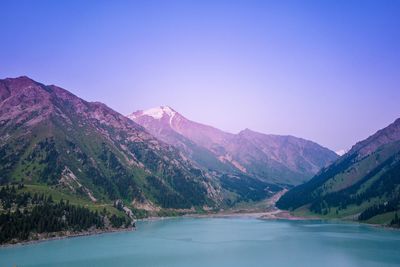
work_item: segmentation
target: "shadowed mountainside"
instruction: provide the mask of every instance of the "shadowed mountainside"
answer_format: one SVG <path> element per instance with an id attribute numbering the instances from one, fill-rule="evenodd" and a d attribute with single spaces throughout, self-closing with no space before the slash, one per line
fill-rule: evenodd
<path id="1" fill-rule="evenodd" d="M 308 182 L 294 188 L 285 194 L 277 203 L 279 208 L 295 210 L 301 212 L 308 212 L 332 217 L 351 218 L 374 223 L 395 223 L 395 214 L 400 210 L 400 118 L 394 122 L 366 139 L 356 144 L 344 155 L 331 165 L 320 172 Z"/>

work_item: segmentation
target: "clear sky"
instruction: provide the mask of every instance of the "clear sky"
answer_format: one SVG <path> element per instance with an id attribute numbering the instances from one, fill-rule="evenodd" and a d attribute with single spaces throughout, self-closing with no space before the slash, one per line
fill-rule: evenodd
<path id="1" fill-rule="evenodd" d="M 123 114 L 160 105 L 169 105 L 190 119 L 212 125 L 234 133 L 246 128 L 266 133 L 289 134 L 313 140 L 334 150 L 348 148 L 357 141 L 365 138 L 400 117 L 400 1 L 354 1 L 348 0 L 322 1 L 232 1 L 170 1 L 166 0 L 120 1 L 85 1 L 1 0 L 0 5 L 0 78 L 26 75 L 44 84 L 56 84 L 89 101 L 101 101 Z"/>

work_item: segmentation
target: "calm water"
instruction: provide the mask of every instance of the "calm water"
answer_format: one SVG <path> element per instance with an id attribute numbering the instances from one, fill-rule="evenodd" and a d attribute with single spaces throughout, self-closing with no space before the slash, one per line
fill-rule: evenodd
<path id="1" fill-rule="evenodd" d="M 225 219 L 211 218 L 197 219 L 183 218 L 139 223 L 137 232 L 117 233 L 52 241 L 26 246 L 0 249 L 0 267 L 15 266 L 72 266 L 76 267 L 129 266 L 185 266 L 209 266 L 228 267 L 243 266 L 247 267 L 260 266 L 333 266 L 337 267 L 356 266 L 400 266 L 400 231 L 385 230 L 354 224 L 314 222 L 266 221 L 248 218 L 233 218 Z"/>

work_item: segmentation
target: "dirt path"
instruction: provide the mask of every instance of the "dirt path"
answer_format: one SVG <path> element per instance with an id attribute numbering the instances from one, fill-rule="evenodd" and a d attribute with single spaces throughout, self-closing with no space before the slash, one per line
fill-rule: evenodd
<path id="1" fill-rule="evenodd" d="M 277 201 L 288 191 L 288 189 L 284 189 L 280 191 L 267 200 L 266 205 L 267 203 L 267 209 L 270 208 L 276 209 L 276 205 L 275 207 Z"/>
<path id="2" fill-rule="evenodd" d="M 267 199 L 263 202 L 262 209 L 258 208 L 254 209 L 248 208 L 250 209 L 245 209 L 225 211 L 212 214 L 192 214 L 182 216 L 184 217 L 190 217 L 205 218 L 209 217 L 220 218 L 239 217 L 256 218 L 268 220 L 284 219 L 291 220 L 301 220 L 306 218 L 293 216 L 290 212 L 281 210 L 276 207 L 276 202 L 289 190 L 283 189 L 271 197 Z"/>
<path id="3" fill-rule="evenodd" d="M 307 219 L 302 217 L 293 216 L 290 212 L 278 209 L 276 206 L 277 201 L 289 190 L 287 189 L 283 189 L 267 200 L 267 204 L 266 211 L 258 218 L 263 219 L 279 219 L 296 220 L 300 220 Z"/>

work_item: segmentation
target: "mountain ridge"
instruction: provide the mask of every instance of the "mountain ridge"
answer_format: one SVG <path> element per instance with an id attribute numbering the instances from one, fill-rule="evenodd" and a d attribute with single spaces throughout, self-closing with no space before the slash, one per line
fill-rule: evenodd
<path id="1" fill-rule="evenodd" d="M 306 212 L 333 217 L 347 217 L 352 216 L 353 219 L 375 223 L 384 223 L 389 224 L 394 220 L 395 214 L 400 208 L 400 157 L 400 119 L 396 119 L 393 123 L 375 133 L 366 139 L 356 143 L 349 151 L 329 166 L 323 169 L 309 181 L 290 190 L 276 203 L 279 208 Z"/>
<path id="2" fill-rule="evenodd" d="M 0 79 L 0 163 L 0 184 L 21 182 L 31 186 L 38 184 L 43 188 L 75 195 L 93 202 L 106 203 L 122 199 L 125 204 L 136 210 L 145 210 L 151 212 L 160 212 L 164 209 L 188 210 L 218 208 L 242 201 L 257 201 L 269 196 L 282 188 L 242 175 L 234 175 L 218 176 L 200 169 L 193 165 L 181 151 L 151 135 L 145 128 L 100 102 L 88 102 L 64 89 L 54 85 L 44 85 L 26 77 Z"/>
<path id="3" fill-rule="evenodd" d="M 279 184 L 297 184 L 306 180 L 331 161 L 337 158 L 337 154 L 328 149 L 308 140 L 288 135 L 287 136 L 258 133 L 249 129 L 245 129 L 236 134 L 225 132 L 214 127 L 192 121 L 168 106 L 161 106 L 153 109 L 136 111 L 128 116 L 158 138 L 180 149 L 200 167 L 207 169 L 220 165 L 215 170 L 223 172 L 227 170 L 245 174 L 266 181 Z M 199 147 L 207 152 L 210 161 L 214 162 L 213 166 L 205 164 L 192 156 Z M 312 150 L 320 154 L 312 154 Z"/>
<path id="4" fill-rule="evenodd" d="M 65 147 L 57 147 L 58 139 L 73 139 L 74 141 L 66 140 L 76 145 L 80 141 L 72 135 L 85 135 L 92 136 L 94 140 L 102 140 L 95 149 L 101 150 L 105 157 L 104 161 L 109 161 L 111 157 L 115 164 L 125 173 L 126 182 L 130 181 L 131 191 L 137 186 L 129 177 L 130 168 L 141 169 L 142 175 L 149 172 L 161 177 L 155 173 L 163 171 L 164 175 L 168 175 L 165 171 L 172 167 L 180 169 L 189 176 L 190 168 L 184 160 L 180 159 L 179 152 L 171 150 L 169 146 L 159 141 L 146 132 L 143 128 L 122 115 L 109 108 L 104 104 L 84 101 L 71 93 L 56 86 L 45 86 L 26 77 L 22 77 L 15 79 L 7 79 L 1 82 L 2 86 L 2 96 L 8 96 L 2 98 L 0 118 L 4 136 L 6 130 L 15 133 L 15 138 L 19 138 L 18 133 L 31 137 L 30 133 L 42 122 L 46 123 L 47 130 L 46 134 L 50 137 L 57 135 L 55 142 L 45 139 L 47 143 L 57 143 L 53 145 L 55 150 L 59 149 L 64 151 Z M 106 172 L 113 173 L 112 165 L 102 169 L 98 166 L 100 159 L 85 163 L 101 173 L 97 174 L 103 176 Z M 114 194 L 119 194 L 118 190 L 112 185 L 114 181 L 110 178 L 108 197 L 115 197 Z M 80 143 L 78 150 L 86 150 L 85 154 L 89 154 L 87 144 Z M 137 192 L 136 201 L 144 200 L 144 192 Z M 146 153 L 159 158 L 156 163 L 147 157 Z M 164 164 L 169 167 L 164 170 L 151 164 Z M 72 170 L 77 177 L 78 169 L 84 170 L 83 166 L 79 168 L 67 167 Z M 74 158 L 64 159 L 62 161 L 72 162 Z M 62 170 L 56 169 L 57 175 L 62 175 Z M 107 179 L 102 176 L 100 183 Z M 165 159 L 168 154 L 173 159 Z M 121 184 L 119 189 L 124 190 Z M 126 169 L 119 164 L 125 165 Z M 139 153 L 143 153 L 138 158 Z M 160 155 L 156 156 L 159 151 Z M 93 154 L 92 158 L 96 158 Z"/>

